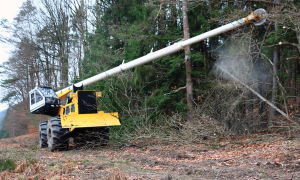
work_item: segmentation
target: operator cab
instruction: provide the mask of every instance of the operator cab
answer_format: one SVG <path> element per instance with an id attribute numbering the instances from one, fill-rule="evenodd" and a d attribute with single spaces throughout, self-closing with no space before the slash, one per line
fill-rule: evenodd
<path id="1" fill-rule="evenodd" d="M 52 88 L 48 87 L 36 87 L 36 88 L 32 90 L 29 92 L 30 98 L 30 109 L 31 113 L 36 114 L 43 114 L 51 116 L 55 116 L 58 115 L 58 112 L 60 104 L 60 100 Z"/>

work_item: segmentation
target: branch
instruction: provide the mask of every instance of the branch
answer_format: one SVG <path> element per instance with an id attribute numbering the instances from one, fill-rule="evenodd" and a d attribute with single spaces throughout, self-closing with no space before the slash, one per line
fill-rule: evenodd
<path id="1" fill-rule="evenodd" d="M 300 46 L 300 45 L 299 45 L 295 43 L 283 42 L 279 42 L 278 44 L 270 45 L 266 46 L 269 47 L 271 47 L 285 45 L 289 45 L 296 46 L 299 50 Z"/>
<path id="2" fill-rule="evenodd" d="M 172 92 L 164 94 L 165 95 L 174 94 L 172 93 L 177 93 L 179 90 L 186 89 L 186 86 L 182 87 L 181 87 L 177 89 L 172 91 Z"/>

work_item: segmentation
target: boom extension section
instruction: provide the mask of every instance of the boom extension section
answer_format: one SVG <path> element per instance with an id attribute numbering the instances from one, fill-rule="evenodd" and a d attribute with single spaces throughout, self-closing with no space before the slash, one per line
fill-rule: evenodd
<path id="1" fill-rule="evenodd" d="M 243 18 L 233 22 L 212 30 L 202 34 L 186 40 L 178 42 L 172 45 L 144 56 L 129 62 L 121 65 L 110 70 L 104 72 L 82 81 L 75 84 L 75 86 L 82 86 L 84 87 L 91 84 L 101 80 L 120 73 L 133 68 L 139 66 L 157 59 L 168 55 L 176 52 L 180 50 L 184 49 L 185 46 L 191 45 L 206 39 L 231 30 L 237 28 L 246 24 L 252 23 L 255 25 L 260 25 L 266 21 L 267 14 L 264 9 L 257 9 L 245 18 Z M 65 91 L 72 88 L 72 86 L 60 90 L 57 93 Z"/>

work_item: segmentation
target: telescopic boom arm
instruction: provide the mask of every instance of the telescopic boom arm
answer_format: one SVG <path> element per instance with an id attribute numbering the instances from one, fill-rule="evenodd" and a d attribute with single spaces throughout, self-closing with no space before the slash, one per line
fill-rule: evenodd
<path id="1" fill-rule="evenodd" d="M 82 81 L 75 84 L 76 87 L 82 86 L 84 87 L 93 83 L 109 77 L 125 71 L 144 64 L 157 59 L 176 52 L 180 50 L 184 49 L 184 47 L 201 41 L 205 39 L 209 38 L 247 24 L 252 23 L 255 25 L 259 25 L 263 24 L 266 20 L 267 14 L 264 9 L 257 9 L 245 18 L 243 18 L 233 22 L 212 30 L 184 41 L 178 42 L 172 45 L 144 56 L 114 68 L 94 76 Z M 72 90 L 72 85 L 61 90 L 56 92 L 56 94 L 64 94 L 65 91 L 68 95 L 68 91 Z"/>

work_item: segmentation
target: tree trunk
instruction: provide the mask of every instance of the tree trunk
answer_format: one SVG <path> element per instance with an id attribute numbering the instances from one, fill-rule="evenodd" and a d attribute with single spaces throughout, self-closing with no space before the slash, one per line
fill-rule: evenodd
<path id="1" fill-rule="evenodd" d="M 260 126 L 263 130 L 264 129 L 266 128 L 268 124 L 267 123 L 267 116 L 266 109 L 267 111 L 267 106 L 266 102 L 261 100 L 260 102 L 259 111 L 259 123 L 262 125 Z M 262 75 L 260 78 L 259 91 L 262 97 L 266 98 L 267 94 L 266 92 L 268 88 L 267 84 L 268 80 L 267 75 Z M 262 65 L 262 69 L 265 70 L 267 70 L 266 69 L 265 65 Z"/>
<path id="2" fill-rule="evenodd" d="M 277 89 L 278 87 L 276 79 L 277 73 L 277 66 L 279 59 L 279 47 L 277 46 L 274 47 L 273 56 L 273 69 L 272 86 L 272 96 L 271 100 L 272 104 L 276 105 L 277 93 Z M 275 117 L 276 113 L 275 109 L 271 107 L 270 112 L 270 114 L 268 122 L 268 127 L 271 127 L 273 124 L 273 118 Z M 275 27 L 275 31 L 278 31 L 278 26 L 276 22 Z M 281 0 L 276 0 L 277 3 L 281 2 L 279 1 Z"/>
<path id="3" fill-rule="evenodd" d="M 248 113 L 247 114 L 247 120 L 246 124 L 247 124 L 248 131 L 250 134 L 253 130 L 253 122 L 254 124 L 253 119 L 253 93 L 250 91 L 248 91 L 247 96 L 249 101 L 250 102 L 246 104 L 246 108 Z"/>
<path id="4" fill-rule="evenodd" d="M 186 75 L 186 85 L 187 101 L 187 105 L 190 111 L 193 105 L 193 95 L 192 93 L 193 89 L 193 85 L 192 81 L 191 72 L 192 68 L 191 59 L 189 56 L 190 50 L 190 46 L 186 46 L 185 49 L 185 57 Z M 187 0 L 183 0 L 183 23 L 184 39 L 186 39 L 190 38 L 189 30 L 189 26 L 187 14 L 187 4 L 188 6 Z"/>

